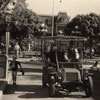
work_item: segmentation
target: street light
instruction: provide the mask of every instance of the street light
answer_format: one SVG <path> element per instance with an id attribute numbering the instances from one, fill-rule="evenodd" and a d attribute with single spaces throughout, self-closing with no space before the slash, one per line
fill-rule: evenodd
<path id="1" fill-rule="evenodd" d="M 7 24 L 6 33 L 6 54 L 8 55 L 9 44 L 10 30 L 11 17 L 13 9 L 15 8 L 17 1 L 18 0 L 10 0 L 6 6 L 5 7 L 4 11 L 6 15 L 6 20 L 5 20 Z"/>
<path id="2" fill-rule="evenodd" d="M 5 20 L 7 24 L 6 33 L 6 55 L 8 55 L 9 47 L 10 34 L 10 29 L 11 17 L 11 12 L 9 11 L 4 12 L 6 13 L 6 19 Z"/>
<path id="3" fill-rule="evenodd" d="M 47 32 L 48 32 L 46 25 L 43 23 L 41 25 L 41 31 L 43 34 L 43 39 L 41 47 L 44 48 L 44 44 L 45 42 L 44 41 L 44 37 L 45 37 Z M 42 55 L 44 55 L 43 52 L 44 54 L 44 49 L 41 49 L 43 50 L 41 52 Z"/>
<path id="4" fill-rule="evenodd" d="M 42 30 L 41 28 L 41 32 L 43 32 L 43 36 L 45 36 L 48 31 L 46 26 L 43 22 L 41 25 Z"/>

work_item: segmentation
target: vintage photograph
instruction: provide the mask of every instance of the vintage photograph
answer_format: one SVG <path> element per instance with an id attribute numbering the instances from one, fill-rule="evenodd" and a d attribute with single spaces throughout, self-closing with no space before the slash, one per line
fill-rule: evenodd
<path id="1" fill-rule="evenodd" d="M 100 0 L 0 0 L 0 100 L 58 100 L 56 99 L 63 100 L 100 100 Z"/>

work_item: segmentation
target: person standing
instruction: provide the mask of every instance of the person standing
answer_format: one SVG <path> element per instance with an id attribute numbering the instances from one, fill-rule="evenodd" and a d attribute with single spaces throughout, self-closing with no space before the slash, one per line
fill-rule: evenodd
<path id="1" fill-rule="evenodd" d="M 18 70 L 18 67 L 20 67 L 20 71 L 22 72 L 22 75 L 24 75 L 24 71 L 23 70 L 20 62 L 15 60 L 17 59 L 14 55 L 13 60 L 10 64 L 10 68 L 12 72 L 12 75 L 13 85 L 16 85 L 16 78 Z"/>
<path id="2" fill-rule="evenodd" d="M 20 45 L 19 47 L 18 43 L 17 41 L 14 47 L 15 55 L 18 59 L 18 56 L 20 52 Z"/>

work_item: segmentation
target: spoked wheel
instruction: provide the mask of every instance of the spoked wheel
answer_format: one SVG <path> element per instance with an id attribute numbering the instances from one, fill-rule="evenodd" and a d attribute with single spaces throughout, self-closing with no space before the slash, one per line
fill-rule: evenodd
<path id="1" fill-rule="evenodd" d="M 89 76 L 88 79 L 87 83 L 84 85 L 86 85 L 85 88 L 85 92 L 87 97 L 88 97 L 92 96 L 93 92 L 93 81 L 91 76 Z"/>
<path id="2" fill-rule="evenodd" d="M 55 84 L 50 84 L 49 91 L 50 96 L 53 97 L 55 96 L 56 92 Z"/>

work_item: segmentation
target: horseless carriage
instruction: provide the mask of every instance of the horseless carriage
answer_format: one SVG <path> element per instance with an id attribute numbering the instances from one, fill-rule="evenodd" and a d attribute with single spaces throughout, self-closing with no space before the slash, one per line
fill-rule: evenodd
<path id="1" fill-rule="evenodd" d="M 79 91 L 85 91 L 86 96 L 89 97 L 92 95 L 93 91 L 93 83 L 91 75 L 89 75 L 88 71 L 83 69 L 82 63 L 84 56 L 84 44 L 86 40 L 85 38 L 72 36 L 60 36 L 50 37 L 46 36 L 41 39 L 43 40 L 42 43 L 43 43 L 42 48 L 43 51 L 42 52 L 44 60 L 43 72 L 42 77 L 42 83 L 43 87 L 49 87 L 49 92 L 50 96 L 55 96 L 56 94 L 56 92 L 60 92 L 64 91 L 67 95 L 72 92 Z M 66 54 L 67 55 L 67 59 L 64 58 L 66 57 L 62 55 Z M 74 53 L 72 52 L 71 51 L 72 48 L 75 48 L 73 49 L 74 51 Z M 74 49 L 77 49 L 78 50 L 75 50 Z M 76 54 L 75 52 L 76 51 Z"/>

